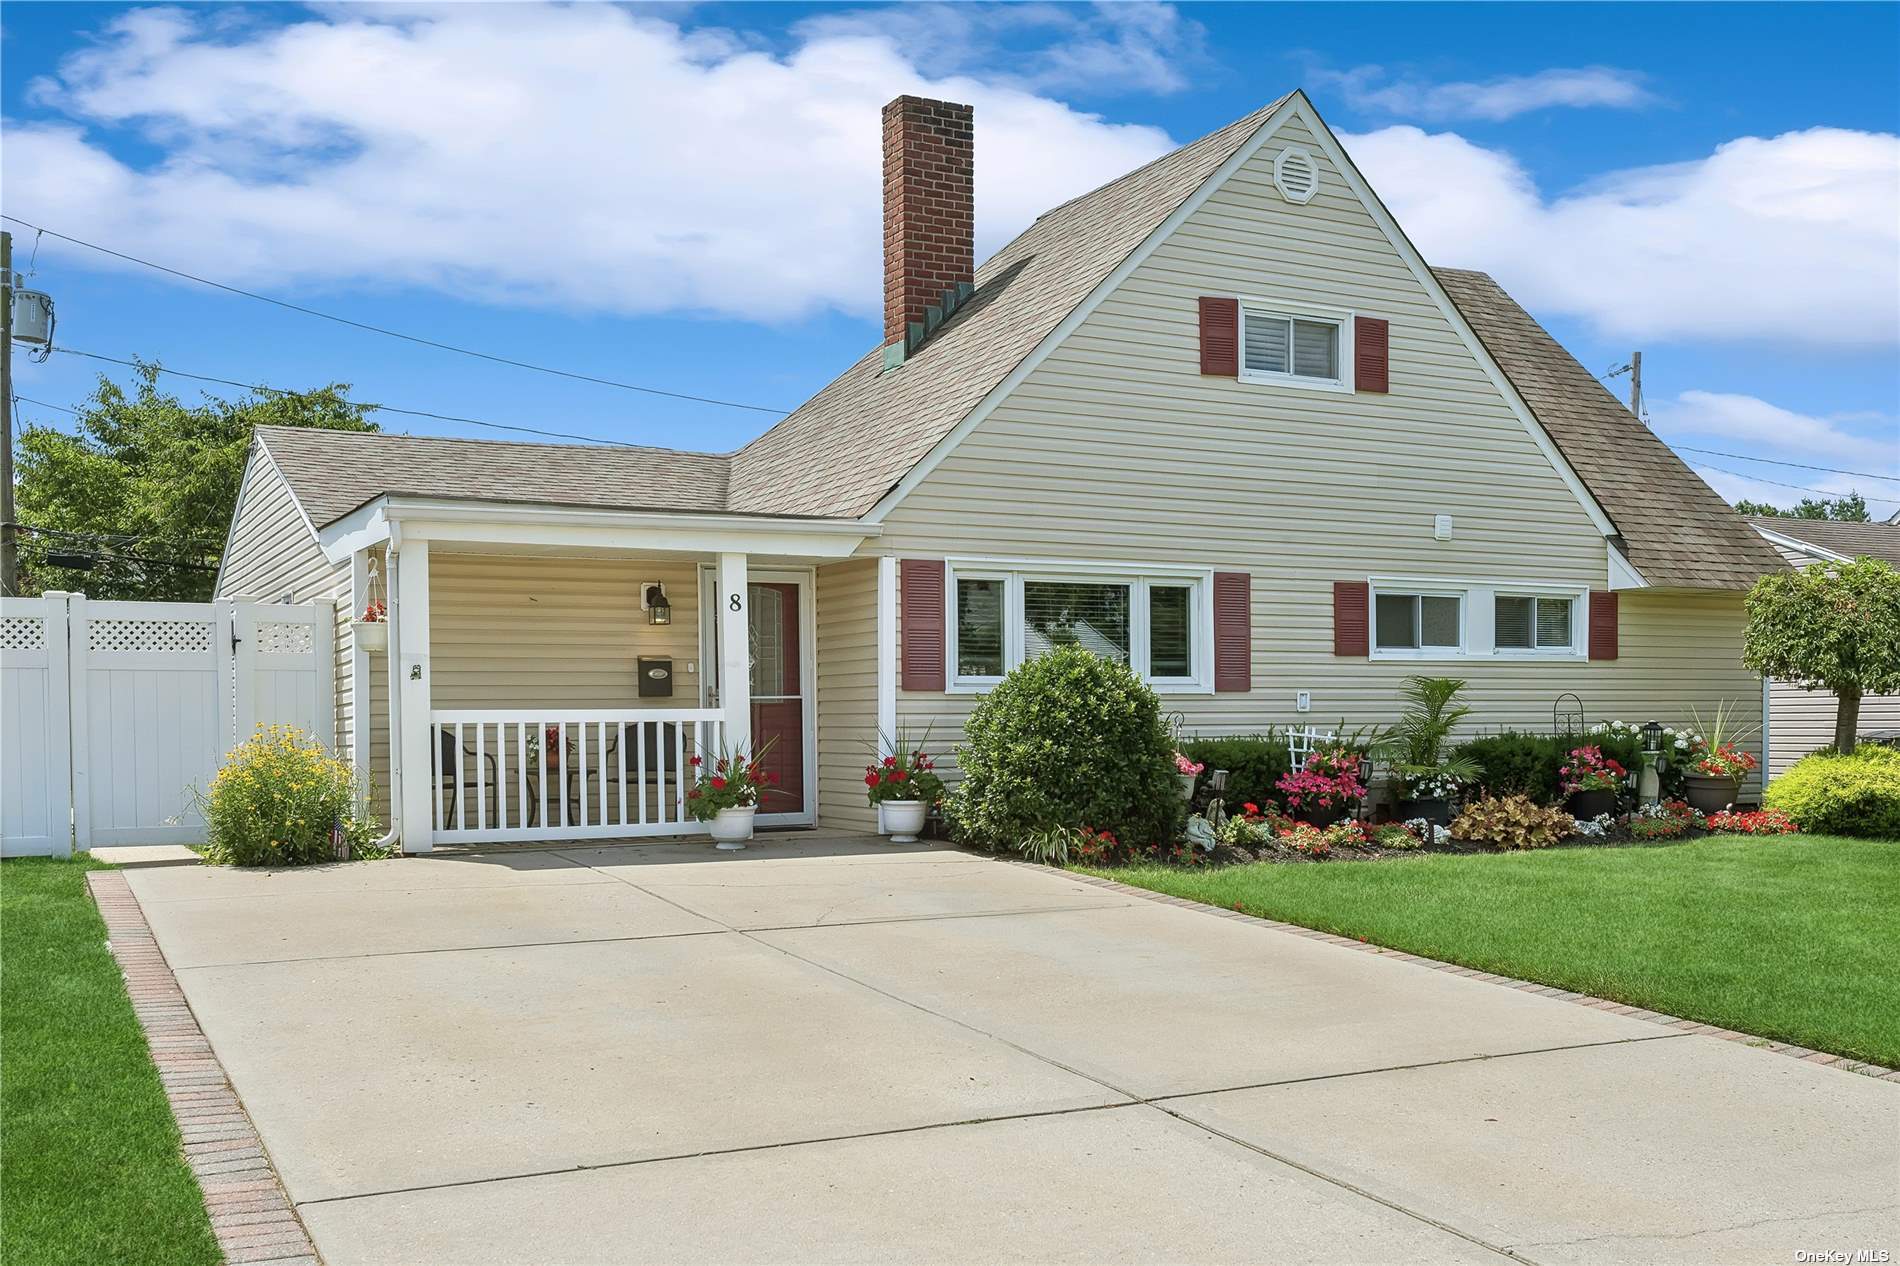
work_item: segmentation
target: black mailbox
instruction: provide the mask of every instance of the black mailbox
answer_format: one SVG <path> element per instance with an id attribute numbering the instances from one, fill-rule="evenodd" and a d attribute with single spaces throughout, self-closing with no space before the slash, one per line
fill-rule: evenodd
<path id="1" fill-rule="evenodd" d="M 638 696 L 643 697 L 671 697 L 673 693 L 673 662 L 671 658 L 639 657 L 637 661 L 638 679 Z"/>

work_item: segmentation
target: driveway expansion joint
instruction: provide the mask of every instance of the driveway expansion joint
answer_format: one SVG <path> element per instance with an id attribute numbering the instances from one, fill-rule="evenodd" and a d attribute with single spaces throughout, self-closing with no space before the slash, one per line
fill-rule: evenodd
<path id="1" fill-rule="evenodd" d="M 997 858 L 1006 864 L 1059 875 L 1073 880 L 1161 904 L 1191 910 L 1390 959 L 1656 1024 L 1691 1034 L 1714 1037 L 1806 1062 L 1900 1084 L 1900 1070 L 1683 1018 L 1519 978 L 1509 977 L 1368 942 L 1143 888 L 1087 873 L 1062 870 L 1015 858 Z"/>
<path id="2" fill-rule="evenodd" d="M 89 871 L 86 882 L 107 929 L 108 947 L 121 967 L 128 995 L 143 1031 L 181 1137 L 182 1154 L 200 1188 L 213 1233 L 226 1260 L 266 1266 L 319 1262 L 317 1252 L 222 1064 L 201 1029 L 122 871 Z"/>

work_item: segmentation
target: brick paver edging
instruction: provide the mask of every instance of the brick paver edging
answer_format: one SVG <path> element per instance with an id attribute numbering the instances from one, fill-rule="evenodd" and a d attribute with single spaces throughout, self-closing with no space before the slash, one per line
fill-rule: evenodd
<path id="1" fill-rule="evenodd" d="M 1646 1021 L 1684 1031 L 1741 1043 L 1804 1061 L 1900 1083 L 1900 1070 L 1860 1061 L 1710 1025 L 1533 982 L 1498 975 L 1354 939 L 1159 892 L 1092 875 L 1063 870 L 1064 876 L 1079 882 L 1161 903 L 1261 925 L 1267 928 L 1350 949 L 1367 952 L 1466 977 Z M 1048 872 L 1049 868 L 1033 862 L 1004 858 L 1008 863 Z"/>
<path id="2" fill-rule="evenodd" d="M 127 989 L 182 1136 L 184 1155 L 201 1188 L 214 1233 L 227 1262 L 256 1266 L 317 1266 L 318 1256 L 222 1066 L 199 1027 L 170 968 L 156 942 L 122 871 L 93 871 L 86 879 L 106 925 L 110 948 L 124 973 Z"/>

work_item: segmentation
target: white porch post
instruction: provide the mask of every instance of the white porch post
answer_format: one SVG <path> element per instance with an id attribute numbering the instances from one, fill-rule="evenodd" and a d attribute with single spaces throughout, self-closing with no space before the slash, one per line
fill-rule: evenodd
<path id="1" fill-rule="evenodd" d="M 351 731 L 348 737 L 353 767 L 360 778 L 367 779 L 370 771 L 370 654 L 351 633 L 350 684 Z M 352 552 L 348 619 L 353 621 L 363 613 L 369 601 L 368 553 L 365 548 Z"/>
<path id="2" fill-rule="evenodd" d="M 436 784 L 432 771 L 431 726 L 429 568 L 428 541 L 408 540 L 400 546 L 396 614 L 400 661 L 400 736 L 402 769 L 400 819 L 402 849 L 408 854 L 431 851 Z"/>
<path id="3" fill-rule="evenodd" d="M 716 596 L 718 608 L 720 660 L 720 702 L 723 714 L 724 741 L 731 750 L 750 752 L 750 666 L 748 556 L 744 553 L 721 552 L 718 557 Z"/>
<path id="4" fill-rule="evenodd" d="M 897 727 L 896 708 L 898 669 L 898 589 L 897 558 L 886 555 L 878 557 L 876 621 L 876 721 L 880 749 L 887 742 L 895 744 Z"/>

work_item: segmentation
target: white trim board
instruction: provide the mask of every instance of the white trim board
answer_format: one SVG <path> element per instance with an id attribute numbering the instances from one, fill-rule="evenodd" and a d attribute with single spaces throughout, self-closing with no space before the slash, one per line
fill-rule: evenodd
<path id="1" fill-rule="evenodd" d="M 1749 527 L 1772 545 L 1786 548 L 1808 556 L 1819 562 L 1852 562 L 1851 558 L 1810 542 L 1775 532 L 1758 524 L 1750 523 Z"/>
<path id="2" fill-rule="evenodd" d="M 868 525 L 880 523 L 1088 317 L 1290 119 L 1302 120 L 1399 256 L 1426 291 L 1594 525 L 1606 537 L 1619 535 L 1615 526 L 1466 321 L 1429 267 L 1351 162 L 1302 90 L 1289 94 L 1247 140 L 1120 263 L 860 520 Z"/>

